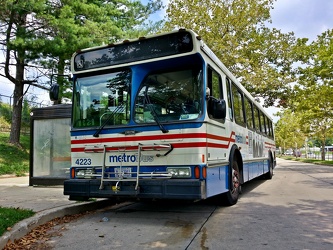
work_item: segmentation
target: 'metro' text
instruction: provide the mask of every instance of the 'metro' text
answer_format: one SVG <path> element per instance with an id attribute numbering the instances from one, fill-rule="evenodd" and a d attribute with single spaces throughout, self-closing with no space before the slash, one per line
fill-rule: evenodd
<path id="1" fill-rule="evenodd" d="M 117 155 L 113 155 L 109 156 L 109 161 L 114 163 L 125 162 L 138 162 L 138 155 L 128 155 L 124 153 L 124 154 Z M 141 157 L 140 161 L 143 162 L 153 162 L 154 160 L 154 156 L 148 155 L 141 155 Z"/>

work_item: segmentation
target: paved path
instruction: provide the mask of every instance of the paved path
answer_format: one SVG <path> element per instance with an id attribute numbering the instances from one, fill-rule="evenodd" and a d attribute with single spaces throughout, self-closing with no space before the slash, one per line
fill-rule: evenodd
<path id="1" fill-rule="evenodd" d="M 67 196 L 63 195 L 63 186 L 49 187 L 37 187 L 29 186 L 29 177 L 10 177 L 4 178 L 3 176 L 0 180 L 0 206 L 7 207 L 13 207 L 18 208 L 30 209 L 36 212 L 40 212 L 45 210 L 63 206 L 70 205 L 75 203 L 75 201 L 69 201 Z"/>
<path id="2" fill-rule="evenodd" d="M 278 165 L 272 180 L 255 180 L 244 185 L 243 192 L 239 201 L 236 205 L 229 207 L 218 207 L 212 204 L 204 202 L 183 204 L 178 202 L 172 203 L 144 203 L 136 202 L 107 208 L 83 217 L 65 225 L 66 233 L 50 239 L 49 246 L 56 250 L 75 249 L 146 249 L 195 250 L 254 249 L 258 250 L 303 249 L 333 250 L 333 167 L 315 165 L 283 160 L 278 160 Z"/>

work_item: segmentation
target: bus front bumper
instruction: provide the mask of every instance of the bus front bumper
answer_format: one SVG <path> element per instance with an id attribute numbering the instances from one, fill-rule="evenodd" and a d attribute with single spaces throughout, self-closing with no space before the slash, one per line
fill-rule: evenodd
<path id="1" fill-rule="evenodd" d="M 139 187 L 135 190 L 135 182 L 119 182 L 117 186 L 115 182 L 104 182 L 101 188 L 101 181 L 98 179 L 71 179 L 64 181 L 64 195 L 68 195 L 72 197 L 97 198 L 128 197 L 155 199 L 177 199 L 196 200 L 205 199 L 206 197 L 205 181 L 201 180 L 191 179 L 187 180 L 181 179 L 153 180 L 140 180 Z"/>

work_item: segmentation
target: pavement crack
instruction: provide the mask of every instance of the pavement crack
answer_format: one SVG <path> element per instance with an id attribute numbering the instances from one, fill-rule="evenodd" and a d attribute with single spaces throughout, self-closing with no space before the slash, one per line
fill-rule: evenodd
<path id="1" fill-rule="evenodd" d="M 215 208 L 213 210 L 202 224 L 198 231 L 197 232 L 186 247 L 185 250 L 187 250 L 195 239 L 196 239 L 198 235 L 202 232 L 203 234 L 201 240 L 200 239 L 201 245 L 201 249 L 209 249 L 203 245 L 205 244 L 205 243 L 207 239 L 207 231 L 206 227 L 204 227 L 208 221 L 214 213 L 216 211 L 217 207 L 215 205 Z"/>

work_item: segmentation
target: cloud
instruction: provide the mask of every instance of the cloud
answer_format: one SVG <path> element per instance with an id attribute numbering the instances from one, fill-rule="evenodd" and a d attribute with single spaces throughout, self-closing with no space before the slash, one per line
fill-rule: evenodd
<path id="1" fill-rule="evenodd" d="M 308 38 L 312 41 L 316 39 L 316 37 L 325 31 L 333 28 L 333 0 L 278 0 L 273 3 L 274 8 L 271 12 L 272 22 L 268 27 L 273 27 L 281 30 L 285 33 L 293 31 L 298 38 Z M 165 9 L 158 13 L 157 19 L 163 19 L 165 16 Z M 162 0 L 164 5 L 167 6 L 170 0 Z"/>
<path id="2" fill-rule="evenodd" d="M 282 32 L 289 32 L 293 31 L 297 37 L 302 38 L 309 38 L 311 41 L 316 39 L 316 37 L 325 31 L 332 28 L 333 20 L 333 1 L 329 0 L 283 0 L 277 0 L 274 4 L 274 9 L 271 11 L 272 23 L 270 26 L 282 30 Z"/>

